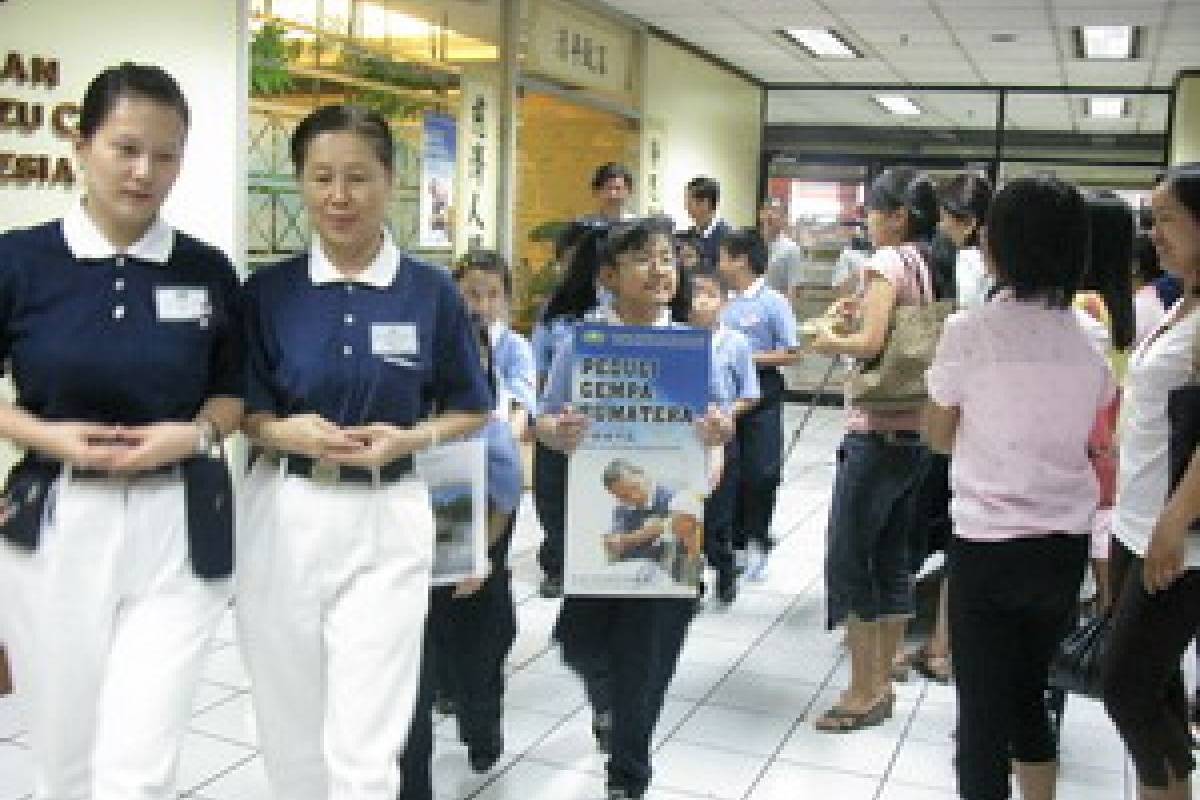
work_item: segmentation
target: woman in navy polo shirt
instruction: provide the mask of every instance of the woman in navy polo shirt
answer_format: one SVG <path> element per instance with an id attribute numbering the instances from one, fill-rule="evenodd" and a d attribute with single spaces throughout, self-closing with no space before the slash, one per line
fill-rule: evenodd
<path id="1" fill-rule="evenodd" d="M 170 228 L 158 214 L 180 170 L 188 123 L 188 106 L 174 79 L 157 67 L 127 64 L 104 71 L 91 82 L 83 99 L 76 152 L 85 176 L 86 197 L 60 220 L 0 235 L 0 360 L 9 360 L 19 402 L 0 407 L 0 433 L 27 453 L 9 478 L 0 525 L 0 634 L 12 657 L 15 683 L 25 706 L 37 800 L 174 798 L 175 763 L 208 643 L 227 602 L 231 547 L 189 521 L 182 463 L 239 425 L 244 374 L 237 314 L 237 278 L 229 261 L 219 251 Z"/>
<path id="2" fill-rule="evenodd" d="M 416 699 L 424 624 L 428 603 L 434 529 L 428 491 L 412 472 L 412 453 L 479 429 L 492 405 L 475 335 L 449 273 L 401 254 L 383 224 L 392 192 L 393 140 L 383 117 L 360 106 L 326 106 L 305 117 L 292 136 L 291 153 L 315 235 L 309 252 L 257 272 L 246 285 L 246 328 L 249 365 L 246 430 L 261 450 L 244 485 L 239 551 L 238 608 L 241 642 L 254 691 L 260 741 L 274 796 L 283 800 L 393 800 L 397 795 L 396 756 L 402 750 Z"/>

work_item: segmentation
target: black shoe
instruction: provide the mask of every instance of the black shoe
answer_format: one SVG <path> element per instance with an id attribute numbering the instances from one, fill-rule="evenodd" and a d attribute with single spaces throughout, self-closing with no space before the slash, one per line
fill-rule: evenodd
<path id="1" fill-rule="evenodd" d="M 623 787 L 609 786 L 606 791 L 606 800 L 641 800 L 645 791 L 636 791 Z"/>
<path id="2" fill-rule="evenodd" d="M 612 719 L 611 712 L 594 712 L 592 723 L 592 729 L 597 745 L 599 751 L 606 754 L 610 753 Z"/>
<path id="3" fill-rule="evenodd" d="M 733 603 L 737 595 L 737 585 L 736 576 L 733 571 L 729 571 L 719 573 L 717 582 L 716 597 L 721 604 L 728 605 Z"/>
<path id="4" fill-rule="evenodd" d="M 504 743 L 501 725 L 498 720 L 486 734 L 470 740 L 466 742 L 468 749 L 468 760 L 472 770 L 479 774 L 489 771 L 499 760 L 504 750 Z"/>
<path id="5" fill-rule="evenodd" d="M 542 580 L 539 586 L 539 593 L 541 597 L 548 599 L 554 599 L 562 596 L 563 592 L 563 587 L 561 579 L 547 575 Z"/>

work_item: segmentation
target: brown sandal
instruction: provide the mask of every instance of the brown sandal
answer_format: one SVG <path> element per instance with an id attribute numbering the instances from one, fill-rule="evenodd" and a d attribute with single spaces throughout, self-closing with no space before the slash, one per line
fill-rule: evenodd
<path id="1" fill-rule="evenodd" d="M 814 722 L 815 730 L 831 733 L 847 733 L 882 724 L 891 716 L 894 704 L 894 696 L 884 696 L 870 708 L 861 712 L 851 711 L 839 705 L 833 706 Z"/>

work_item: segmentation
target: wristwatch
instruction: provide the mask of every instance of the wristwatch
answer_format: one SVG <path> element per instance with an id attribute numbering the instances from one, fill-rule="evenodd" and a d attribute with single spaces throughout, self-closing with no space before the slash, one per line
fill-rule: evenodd
<path id="1" fill-rule="evenodd" d="M 194 422 L 200 429 L 200 435 L 197 440 L 194 452 L 195 455 L 209 455 L 219 441 L 220 433 L 215 424 L 209 419 L 205 417 L 199 417 Z"/>

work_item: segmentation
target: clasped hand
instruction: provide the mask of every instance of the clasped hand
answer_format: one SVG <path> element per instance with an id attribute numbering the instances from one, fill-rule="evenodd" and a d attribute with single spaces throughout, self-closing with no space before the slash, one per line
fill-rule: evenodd
<path id="1" fill-rule="evenodd" d="M 191 422 L 161 422 L 138 426 L 125 426 L 78 422 L 46 422 L 38 449 L 66 463 L 77 467 L 115 472 L 135 472 L 148 470 L 177 462 L 194 454 L 201 437 L 200 427 Z"/>
<path id="2" fill-rule="evenodd" d="M 368 468 L 377 468 L 417 451 L 429 443 L 426 433 L 414 428 L 404 428 L 385 423 L 373 423 L 360 426 L 342 427 L 316 414 L 301 414 L 274 421 L 271 425 L 268 438 L 273 445 L 285 452 L 306 455 L 335 464 Z"/>

